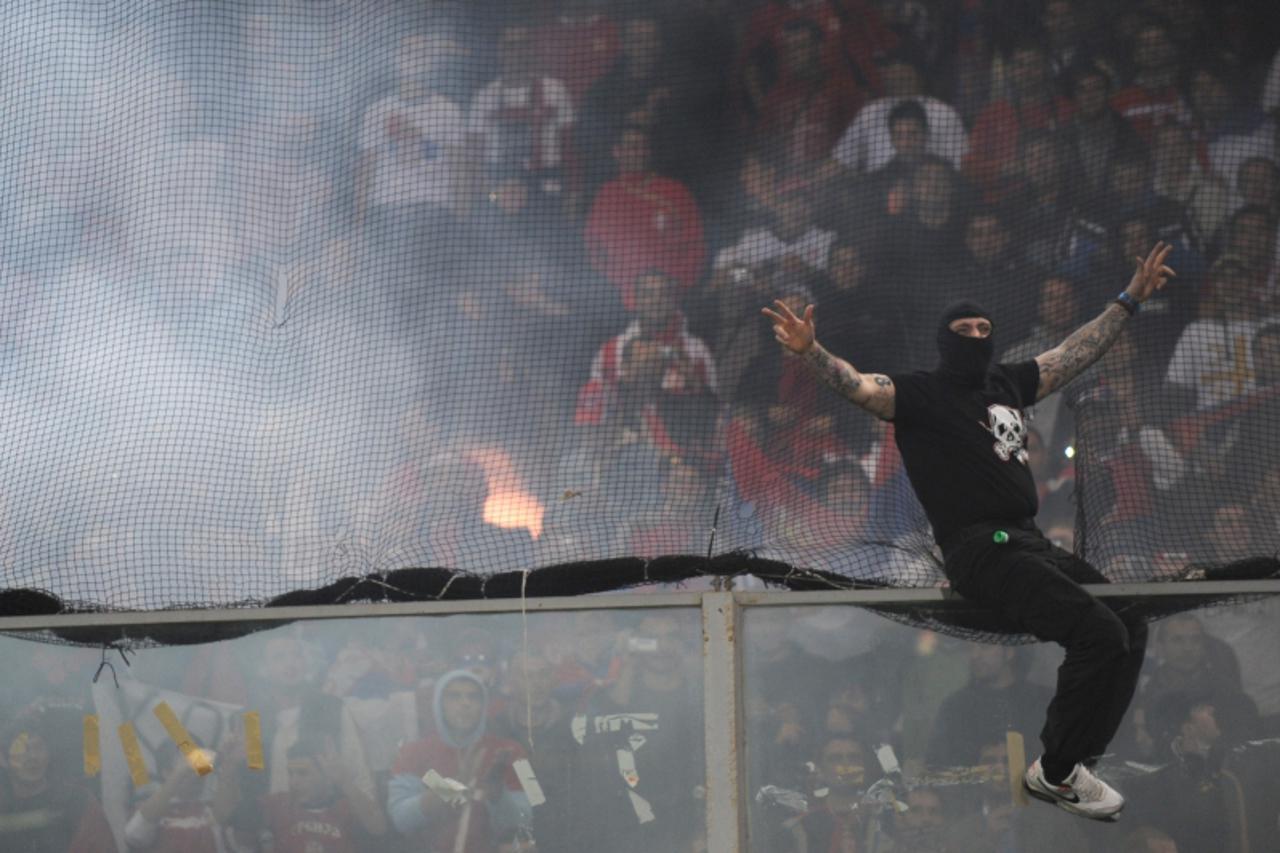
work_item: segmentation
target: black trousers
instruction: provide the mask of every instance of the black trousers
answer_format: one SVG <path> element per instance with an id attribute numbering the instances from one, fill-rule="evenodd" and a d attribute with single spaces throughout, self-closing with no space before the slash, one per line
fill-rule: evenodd
<path id="1" fill-rule="evenodd" d="M 966 599 L 995 610 L 1020 629 L 1042 640 L 1056 642 L 1067 651 L 1058 673 L 1056 694 L 1050 702 L 1041 738 L 1044 749 L 1042 765 L 1050 779 L 1059 780 L 1078 762 L 1089 762 L 1102 754 L 1120 726 L 1135 690 L 1145 653 L 1148 632 L 1144 619 L 1114 609 L 1088 593 L 1080 584 L 1108 582 L 1106 578 L 1089 564 L 1048 541 L 1032 522 L 982 524 L 967 528 L 944 544 L 945 571 L 954 590 Z M 994 542 L 996 531 L 1006 531 L 1008 542 Z"/>

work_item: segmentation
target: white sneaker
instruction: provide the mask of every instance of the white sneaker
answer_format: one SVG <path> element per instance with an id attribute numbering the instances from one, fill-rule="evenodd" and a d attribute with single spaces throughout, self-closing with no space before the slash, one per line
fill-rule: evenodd
<path id="1" fill-rule="evenodd" d="M 1124 806 L 1124 800 L 1121 795 L 1082 764 L 1076 764 L 1071 774 L 1059 785 L 1052 784 L 1046 779 L 1039 758 L 1029 766 L 1024 778 L 1024 785 L 1030 795 L 1058 806 L 1072 813 L 1093 819 L 1111 821 L 1115 820 Z"/>

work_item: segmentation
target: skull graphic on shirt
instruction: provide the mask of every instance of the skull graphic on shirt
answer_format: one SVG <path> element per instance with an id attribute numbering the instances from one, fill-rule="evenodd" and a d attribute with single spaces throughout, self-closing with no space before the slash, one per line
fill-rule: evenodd
<path id="1" fill-rule="evenodd" d="M 1012 458 L 1025 465 L 1029 459 L 1025 446 L 1026 429 L 1022 411 L 1000 404 L 993 404 L 988 407 L 988 422 L 982 425 L 997 439 L 993 446 L 996 455 L 1003 461 L 1008 461 Z"/>

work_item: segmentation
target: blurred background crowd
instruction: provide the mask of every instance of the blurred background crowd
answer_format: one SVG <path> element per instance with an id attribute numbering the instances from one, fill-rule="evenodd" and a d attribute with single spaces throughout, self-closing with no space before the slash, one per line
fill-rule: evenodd
<path id="1" fill-rule="evenodd" d="M 697 608 L 459 615 L 313 621 L 204 645 L 138 649 L 125 663 L 115 652 L 36 643 L 13 635 L 0 639 L 0 848 L 15 853 L 424 853 L 428 851 L 690 853 L 706 851 L 704 735 L 705 717 L 701 620 Z M 1061 653 L 1055 648 L 970 642 L 890 621 L 856 607 L 759 607 L 746 610 L 741 631 L 746 850 L 773 853 L 894 851 L 898 853 L 1174 853 L 1270 851 L 1280 838 L 1280 672 L 1275 663 L 1280 601 L 1270 600 L 1176 614 L 1157 623 L 1137 698 L 1101 770 L 1129 799 L 1121 824 L 1094 824 L 1039 803 L 1017 806 L 1010 792 L 1007 732 L 1020 732 L 1028 759 L 1038 753 L 1038 733 Z M 200 746 L 212 750 L 213 773 L 197 776 L 152 715 L 157 701 L 167 702 Z M 134 723 L 149 779 L 131 782 L 115 729 L 121 720 Z M 102 770 L 96 779 L 86 776 L 81 721 L 85 714 L 99 715 Z M 249 769 L 243 711 L 260 715 L 262 769 Z M 467 787 L 461 799 L 422 780 L 429 772 Z"/>
<path id="2" fill-rule="evenodd" d="M 1119 580 L 1165 577 L 1278 547 L 1280 345 L 1277 224 L 1280 213 L 1280 59 L 1274 9 L 1262 2 L 807 0 L 656 2 L 549 0 L 525 3 L 328 2 L 251 4 L 62 4 L 14 10 L 6 41 L 3 292 L 0 344 L 7 453 L 0 504 L 0 559 L 18 585 L 124 606 L 255 600 L 348 573 L 426 564 L 489 571 L 608 556 L 703 552 L 718 518 L 716 543 L 900 586 L 942 580 L 887 428 L 828 395 L 772 339 L 757 310 L 773 298 L 815 306 L 820 341 L 860 368 L 888 373 L 933 366 L 932 331 L 941 306 L 963 295 L 989 304 L 1000 359 L 1028 359 L 1058 342 L 1126 284 L 1134 256 L 1160 239 L 1173 243 L 1177 282 L 1145 306 L 1111 354 L 1070 390 L 1035 407 L 1027 444 L 1042 496 L 1041 526 Z"/>

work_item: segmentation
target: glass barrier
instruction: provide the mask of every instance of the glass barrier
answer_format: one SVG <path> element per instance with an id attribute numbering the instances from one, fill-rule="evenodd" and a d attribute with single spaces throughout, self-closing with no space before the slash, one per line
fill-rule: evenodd
<path id="1" fill-rule="evenodd" d="M 703 617 L 730 596 L 636 608 L 319 619 L 272 625 L 237 639 L 223 639 L 226 625 L 210 623 L 205 644 L 106 651 L 54 644 L 49 634 L 0 635 L 0 851 L 18 853 L 504 853 L 508 851 L 829 853 L 1014 851 L 1102 853 L 1275 850 L 1280 844 L 1280 596 L 1192 611 L 1154 623 L 1137 698 L 1097 771 L 1129 801 L 1117 825 L 1084 820 L 1018 795 L 1018 773 L 1039 754 L 1038 734 L 1062 654 L 1052 645 L 984 645 L 910 627 L 853 604 L 756 606 L 769 598 L 742 592 L 739 627 L 724 646 L 703 640 Z M 723 806 L 718 787 L 706 792 L 706 754 L 719 758 L 730 729 L 703 726 L 736 702 L 745 738 L 738 760 L 746 842 L 708 836 L 706 816 Z M 740 695 L 704 696 L 704 675 L 732 665 L 734 643 L 741 654 Z"/>
<path id="2" fill-rule="evenodd" d="M 10 636 L 0 637 L 0 849 L 9 853 L 97 853 L 142 850 L 164 853 L 422 853 L 496 853 L 500 851 L 688 851 L 705 844 L 701 632 L 697 608 L 629 610 L 334 619 L 271 627 L 238 639 L 195 645 L 104 652 Z"/>
<path id="3" fill-rule="evenodd" d="M 759 853 L 814 851 L 944 851 L 948 853 L 1014 851 L 1102 853 L 1280 849 L 1280 637 L 1280 596 L 1258 601 L 1203 609 L 1162 619 L 1153 625 L 1136 699 L 1096 772 L 1124 794 L 1128 804 L 1116 825 L 1086 820 L 1022 796 L 1010 777 L 1040 755 L 1039 734 L 1063 654 L 1053 645 L 1008 646 L 968 642 L 900 624 L 854 606 L 762 607 L 745 609 L 741 632 L 749 850 Z"/>

